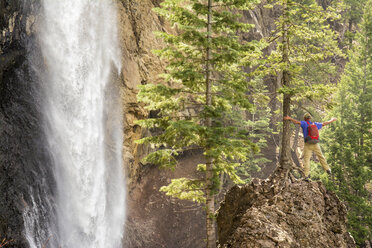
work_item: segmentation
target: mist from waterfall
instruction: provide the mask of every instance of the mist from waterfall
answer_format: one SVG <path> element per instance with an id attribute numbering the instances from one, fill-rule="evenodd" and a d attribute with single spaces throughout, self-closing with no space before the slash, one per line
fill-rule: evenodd
<path id="1" fill-rule="evenodd" d="M 39 74 L 45 99 L 43 99 L 43 115 L 48 149 L 52 157 L 54 178 L 56 183 L 53 204 L 54 213 L 47 225 L 47 230 L 38 230 L 38 210 L 36 205 L 30 207 L 25 217 L 26 235 L 31 248 L 42 247 L 48 242 L 48 247 L 77 248 L 119 248 L 123 237 L 125 216 L 125 186 L 122 161 L 122 149 L 123 139 L 122 116 L 119 92 L 115 83 L 120 66 L 120 53 L 118 42 L 115 5 L 109 0 L 42 0 L 41 20 L 38 39 L 45 67 Z"/>

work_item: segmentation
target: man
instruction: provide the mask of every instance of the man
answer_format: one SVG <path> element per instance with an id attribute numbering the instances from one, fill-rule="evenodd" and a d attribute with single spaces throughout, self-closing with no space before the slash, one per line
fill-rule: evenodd
<path id="1" fill-rule="evenodd" d="M 314 143 L 312 142 L 310 137 L 308 137 L 309 135 L 309 123 L 310 125 L 314 124 L 310 121 L 311 119 L 311 115 L 307 112 L 304 116 L 304 121 L 299 121 L 292 118 L 288 116 L 286 116 L 282 119 L 291 121 L 292 123 L 300 125 L 302 129 L 304 138 L 305 139 L 304 150 L 304 164 L 303 162 L 304 168 L 305 180 L 309 182 L 310 172 L 310 159 L 313 153 L 314 152 L 317 156 L 323 168 L 328 174 L 330 177 L 331 175 L 331 170 L 327 163 L 325 158 L 321 150 L 319 143 Z M 327 121 L 323 123 L 314 122 L 315 126 L 316 124 L 317 129 L 321 129 L 322 127 L 327 125 L 337 120 L 336 118 L 333 118 L 329 121 Z"/>

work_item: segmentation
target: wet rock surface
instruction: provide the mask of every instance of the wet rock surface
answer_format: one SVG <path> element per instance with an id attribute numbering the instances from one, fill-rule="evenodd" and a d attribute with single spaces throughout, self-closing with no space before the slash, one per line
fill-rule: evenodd
<path id="1" fill-rule="evenodd" d="M 286 247 L 290 248 L 301 247 L 315 248 L 326 247 L 356 247 L 353 239 L 346 229 L 346 209 L 334 193 L 327 190 L 321 182 L 307 182 L 302 180 L 290 179 L 292 182 L 281 184 L 270 178 L 266 180 L 253 180 L 251 184 L 243 186 L 235 186 L 227 193 L 218 213 L 217 219 L 220 247 L 233 248 Z"/>
<path id="2" fill-rule="evenodd" d="M 33 0 L 28 1 L 14 0 L 1 0 L 0 5 L 0 240 L 6 239 L 11 242 L 5 247 L 29 247 L 25 238 L 24 221 L 23 217 L 26 209 L 34 204 L 44 205 L 39 199 L 32 199 L 30 192 L 35 196 L 43 194 L 50 194 L 49 190 L 53 183 L 49 167 L 49 158 L 44 148 L 44 141 L 40 116 L 40 91 L 34 79 L 36 75 L 29 62 L 32 57 L 31 53 L 37 53 L 37 49 L 32 42 L 34 17 L 34 12 L 38 7 L 38 2 Z"/>

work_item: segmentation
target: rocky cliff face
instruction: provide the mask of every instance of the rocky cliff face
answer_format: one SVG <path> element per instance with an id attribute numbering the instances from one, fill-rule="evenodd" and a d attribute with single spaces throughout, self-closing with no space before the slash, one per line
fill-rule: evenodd
<path id="1" fill-rule="evenodd" d="M 160 48 L 162 44 L 161 40 L 156 37 L 154 31 L 161 31 L 166 28 L 164 24 L 152 10 L 161 1 L 157 0 L 132 1 L 128 0 L 117 0 L 119 24 L 119 31 L 122 54 L 121 94 L 124 112 L 124 131 L 125 135 L 124 152 L 124 160 L 128 171 L 129 185 L 134 186 L 136 181 L 140 175 L 140 161 L 143 156 L 148 153 L 146 147 L 136 145 L 135 140 L 146 134 L 133 122 L 136 120 L 146 118 L 148 114 L 137 101 L 136 96 L 138 92 L 138 85 L 144 84 L 157 81 L 157 75 L 162 72 L 164 67 L 161 62 L 156 56 L 152 54 L 152 50 Z"/>
<path id="2" fill-rule="evenodd" d="M 48 157 L 42 145 L 43 139 L 39 115 L 40 107 L 37 101 L 39 92 L 33 81 L 34 73 L 29 64 L 31 50 L 37 53 L 37 49 L 31 41 L 33 25 L 35 19 L 33 13 L 38 7 L 37 1 L 4 0 L 0 2 L 0 176 L 0 238 L 12 239 L 13 241 L 9 247 L 27 247 L 24 237 L 23 213 L 25 208 L 31 205 L 32 201 L 29 193 L 32 188 L 36 194 L 40 191 L 46 192 L 50 191 L 48 185 L 52 185 L 48 170 Z"/>
<path id="3" fill-rule="evenodd" d="M 16 1 L 5 0 L 0 2 L 0 52 L 1 56 L 0 63 L 0 71 L 2 72 L 6 69 L 12 64 L 14 64 L 21 55 L 25 53 L 23 44 L 22 39 L 26 35 L 26 28 L 30 35 L 32 22 L 30 17 L 29 19 L 24 13 L 25 9 L 21 7 L 21 1 Z"/>
<path id="4" fill-rule="evenodd" d="M 308 182 L 296 179 L 282 187 L 271 177 L 264 181 L 256 179 L 249 185 L 233 187 L 227 194 L 219 210 L 217 219 L 219 240 L 221 247 L 241 248 L 277 247 L 299 248 L 304 247 L 312 248 L 327 247 L 331 248 L 335 247 L 346 248 L 356 247 L 353 239 L 346 230 L 346 208 L 332 192 L 326 190 L 322 182 Z"/>

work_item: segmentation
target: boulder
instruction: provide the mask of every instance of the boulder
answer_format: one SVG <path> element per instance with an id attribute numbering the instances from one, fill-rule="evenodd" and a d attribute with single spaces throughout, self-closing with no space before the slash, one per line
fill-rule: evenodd
<path id="1" fill-rule="evenodd" d="M 228 248 L 235 248 L 286 247 L 290 248 L 301 247 L 314 248 L 327 247 L 331 248 L 338 247 L 356 247 L 354 240 L 346 228 L 346 208 L 334 193 L 326 189 L 322 182 L 307 182 L 302 180 L 288 179 L 290 182 L 281 187 L 271 178 L 264 180 L 254 179 L 251 184 L 242 186 L 235 186 L 226 194 L 225 198 L 218 211 L 217 221 L 220 247 Z"/>

